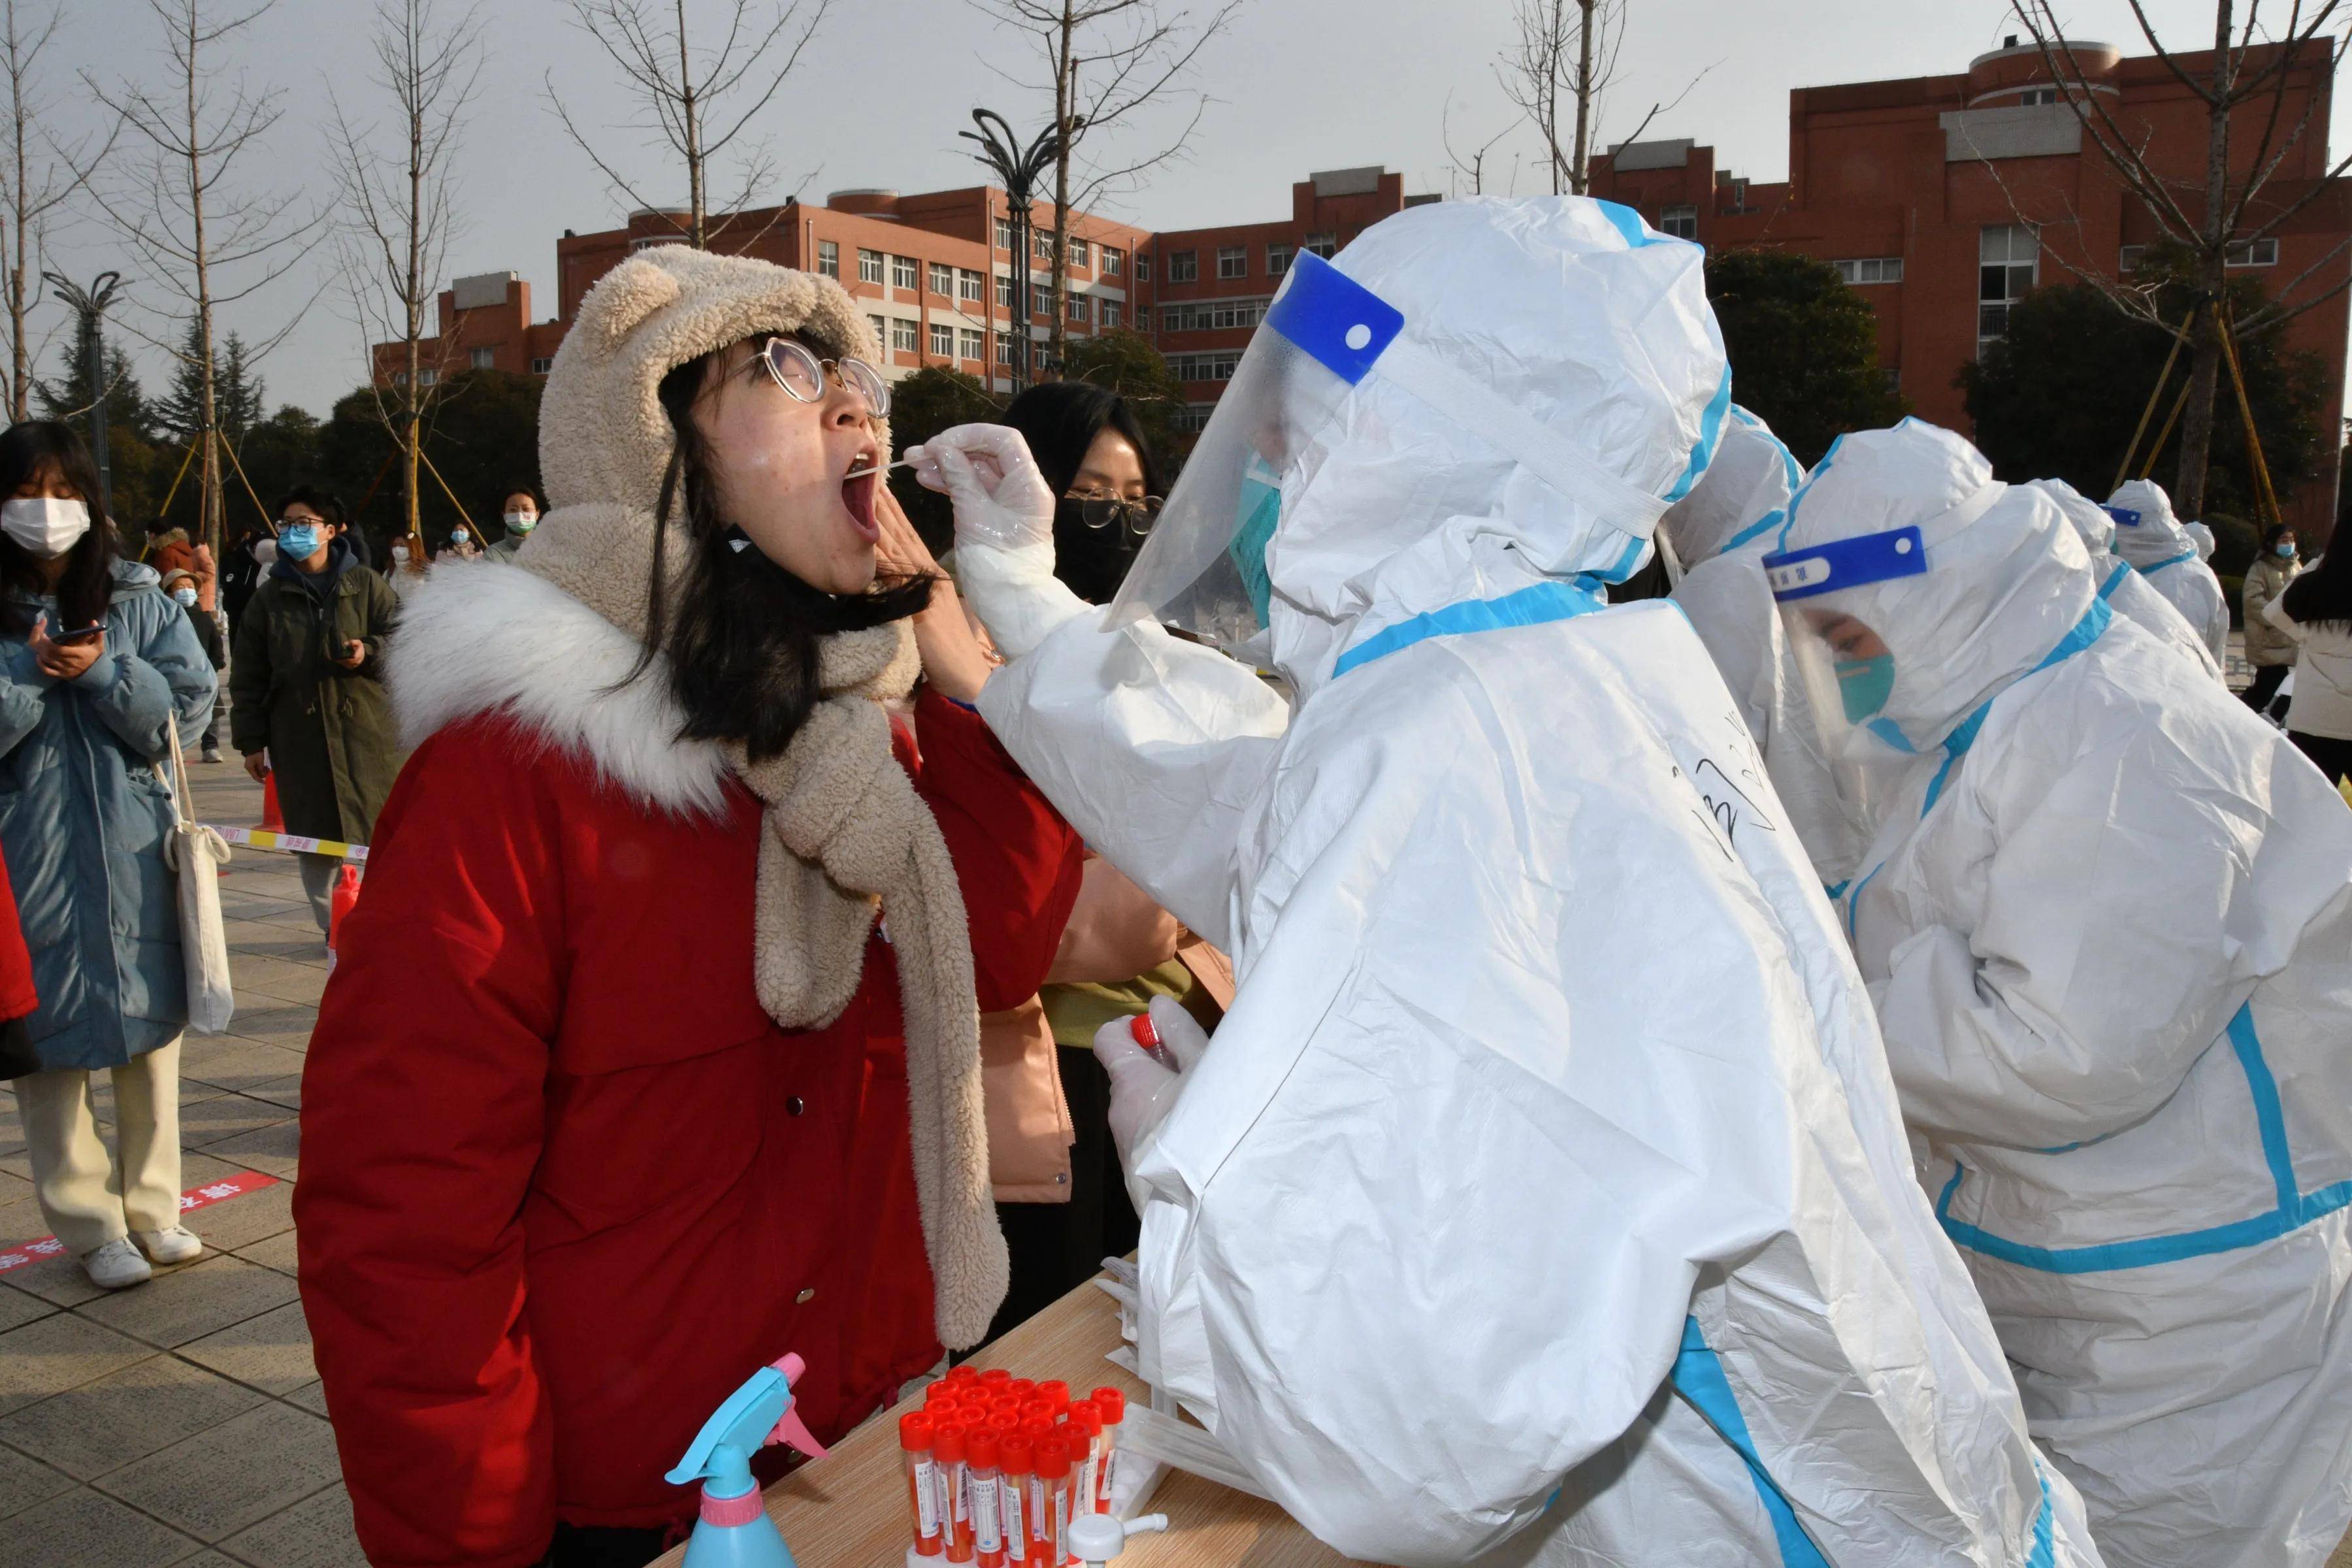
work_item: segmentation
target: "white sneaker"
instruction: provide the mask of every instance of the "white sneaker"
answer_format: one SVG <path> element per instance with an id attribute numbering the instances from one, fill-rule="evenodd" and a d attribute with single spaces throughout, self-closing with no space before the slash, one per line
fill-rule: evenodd
<path id="1" fill-rule="evenodd" d="M 128 1237 L 114 1238 L 82 1257 L 80 1261 L 91 1282 L 104 1289 L 117 1290 L 144 1283 L 152 1278 L 152 1269 Z"/>
<path id="2" fill-rule="evenodd" d="M 200 1237 L 184 1226 L 175 1225 L 163 1230 L 132 1233 L 136 1243 L 152 1263 L 159 1265 L 173 1265 L 189 1261 L 203 1254 L 204 1245 Z"/>

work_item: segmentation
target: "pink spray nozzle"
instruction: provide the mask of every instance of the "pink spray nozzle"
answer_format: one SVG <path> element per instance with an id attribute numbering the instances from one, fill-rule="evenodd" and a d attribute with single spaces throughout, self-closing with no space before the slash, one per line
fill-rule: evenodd
<path id="1" fill-rule="evenodd" d="M 772 1364 L 774 1369 L 782 1373 L 789 1384 L 797 1384 L 805 1372 L 805 1362 L 795 1353 L 788 1352 Z"/>
<path id="2" fill-rule="evenodd" d="M 824 1458 L 827 1450 L 814 1438 L 798 1414 L 796 1399 L 788 1405 L 766 1440 L 770 1443 L 782 1443 L 810 1458 Z M 806 1370 L 803 1358 L 789 1352 L 770 1365 L 782 1375 L 788 1385 L 796 1385 Z"/>

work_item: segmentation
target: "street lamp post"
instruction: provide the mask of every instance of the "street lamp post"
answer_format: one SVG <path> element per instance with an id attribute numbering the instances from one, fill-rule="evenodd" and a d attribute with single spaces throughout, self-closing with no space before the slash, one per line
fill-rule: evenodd
<path id="1" fill-rule="evenodd" d="M 1017 383 L 1028 385 L 1034 361 L 1030 273 L 1034 192 L 1039 179 L 1058 159 L 1065 138 L 1058 126 L 1049 124 L 1024 149 L 1004 118 L 992 110 L 975 109 L 971 116 L 981 130 L 959 132 L 960 138 L 975 142 L 982 150 L 971 155 L 994 173 L 1006 189 L 1013 245 L 1019 262 L 1011 318 L 1018 326 L 1019 349 L 1013 366 Z M 1067 135 L 1074 137 L 1083 128 L 1083 120 L 1072 118 Z"/>
<path id="2" fill-rule="evenodd" d="M 86 290 L 56 271 L 45 271 L 42 276 L 51 286 L 56 296 L 78 313 L 85 347 L 85 374 L 93 396 L 90 407 L 90 443 L 99 478 L 101 515 L 111 517 L 110 463 L 108 432 L 108 389 L 104 377 L 101 319 L 120 282 L 120 272 L 110 270 L 99 275 Z"/>

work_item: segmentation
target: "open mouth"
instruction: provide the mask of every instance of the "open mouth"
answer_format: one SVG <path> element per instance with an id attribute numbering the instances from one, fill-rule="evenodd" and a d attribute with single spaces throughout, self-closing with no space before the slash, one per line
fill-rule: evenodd
<path id="1" fill-rule="evenodd" d="M 844 503 L 856 530 L 870 542 L 878 542 L 880 535 L 876 515 L 876 487 L 882 478 L 875 468 L 876 456 L 868 451 L 861 451 L 850 466 L 854 475 L 842 480 L 841 490 Z M 855 473 L 859 468 L 868 471 Z"/>

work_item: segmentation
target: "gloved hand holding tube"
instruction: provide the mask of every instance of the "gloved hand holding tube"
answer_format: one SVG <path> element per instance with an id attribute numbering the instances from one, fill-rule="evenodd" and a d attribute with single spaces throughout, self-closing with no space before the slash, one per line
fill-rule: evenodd
<path id="1" fill-rule="evenodd" d="M 1147 1017 L 1113 1019 L 1097 1032 L 1093 1048 L 1110 1078 L 1111 1094 L 1108 1119 L 1122 1168 L 1132 1169 L 1132 1152 L 1171 1111 L 1191 1071 L 1208 1047 L 1209 1037 L 1197 1022 L 1173 998 L 1155 996 Z M 1157 1049 L 1138 1036 L 1145 1029 L 1157 1036 Z"/>
<path id="2" fill-rule="evenodd" d="M 1001 652 L 1010 660 L 1030 652 L 1061 624 L 1088 610 L 1087 603 L 1054 576 L 1053 526 L 1055 500 L 1020 434 L 1007 426 L 974 424 L 956 426 L 903 452 L 919 483 L 950 497 L 954 509 L 959 584 Z"/>

